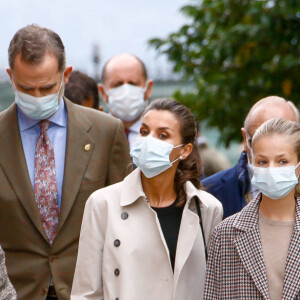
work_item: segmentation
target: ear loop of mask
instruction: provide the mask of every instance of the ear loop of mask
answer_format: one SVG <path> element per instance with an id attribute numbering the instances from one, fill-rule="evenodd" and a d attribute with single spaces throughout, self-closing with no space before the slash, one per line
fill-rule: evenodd
<path id="1" fill-rule="evenodd" d="M 144 88 L 144 94 L 146 92 L 148 88 L 148 84 L 149 82 L 147 80 Z"/>
<path id="2" fill-rule="evenodd" d="M 295 169 L 295 173 L 298 180 L 299 180 L 300 175 L 300 171 L 298 175 L 297 176 L 296 171 L 300 164 L 300 162 L 296 165 Z"/>
<path id="3" fill-rule="evenodd" d="M 252 164 L 253 164 L 254 154 L 252 147 L 251 149 L 250 147 L 250 154 L 252 159 L 252 163 L 250 163 L 250 162 L 249 160 L 249 164 Z"/>
<path id="4" fill-rule="evenodd" d="M 182 158 L 181 154 L 178 158 L 171 162 L 169 162 L 173 165 L 176 161 L 183 159 Z M 173 149 L 178 148 L 184 146 L 184 144 L 180 144 L 182 145 L 174 146 Z"/>

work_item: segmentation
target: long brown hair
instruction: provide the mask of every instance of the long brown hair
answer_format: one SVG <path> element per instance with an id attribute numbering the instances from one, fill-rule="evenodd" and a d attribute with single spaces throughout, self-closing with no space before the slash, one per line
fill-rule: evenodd
<path id="1" fill-rule="evenodd" d="M 186 202 L 186 194 L 184 188 L 184 186 L 187 181 L 191 181 L 195 187 L 199 189 L 201 185 L 199 178 L 201 177 L 202 173 L 202 165 L 195 141 L 196 139 L 197 127 L 195 119 L 192 113 L 188 108 L 177 101 L 171 99 L 165 98 L 161 98 L 155 100 L 148 106 L 144 112 L 144 116 L 149 110 L 164 110 L 173 113 L 179 122 L 180 126 L 181 143 L 186 144 L 190 143 L 194 146 L 192 152 L 185 160 L 181 160 L 178 165 L 175 176 L 175 186 L 178 202 L 178 206 L 183 206 Z"/>

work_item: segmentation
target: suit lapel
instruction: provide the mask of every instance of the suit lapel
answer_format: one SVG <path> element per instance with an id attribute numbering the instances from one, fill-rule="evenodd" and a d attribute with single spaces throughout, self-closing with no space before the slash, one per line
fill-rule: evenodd
<path id="1" fill-rule="evenodd" d="M 252 200 L 241 213 L 240 217 L 233 226 L 242 231 L 234 242 L 235 247 L 243 265 L 245 269 L 250 275 L 256 287 L 262 295 L 264 299 L 270 299 L 269 295 L 267 278 L 265 265 L 264 262 L 262 248 L 259 230 L 258 225 L 258 211 L 260 200 L 260 194 L 256 199 Z"/>
<path id="2" fill-rule="evenodd" d="M 282 299 L 295 299 L 296 295 L 299 295 L 300 291 L 300 253 L 299 249 L 300 239 L 300 197 L 298 197 L 296 204 L 296 216 L 293 235 L 292 235 L 289 247 L 285 270 L 285 277 L 284 282 Z"/>
<path id="3" fill-rule="evenodd" d="M 92 126 L 91 122 L 80 113 L 75 105 L 66 100 L 65 101 L 68 115 L 67 136 L 65 163 L 64 175 L 62 193 L 62 200 L 59 221 L 58 234 L 62 227 L 73 205 L 79 190 L 83 177 L 92 154 L 94 150 L 95 144 L 88 133 Z"/>
<path id="4" fill-rule="evenodd" d="M 0 140 L 1 146 L 0 164 L 10 183 L 23 207 L 35 226 L 44 238 L 48 241 L 40 217 L 34 197 L 34 193 L 29 176 L 20 133 L 18 123 L 16 105 L 14 104 L 1 116 L 5 116 L 5 121 L 0 120 L 1 124 Z"/>

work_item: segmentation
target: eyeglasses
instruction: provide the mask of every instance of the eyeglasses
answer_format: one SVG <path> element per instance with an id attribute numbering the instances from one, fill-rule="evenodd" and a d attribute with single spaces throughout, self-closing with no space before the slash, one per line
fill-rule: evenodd
<path id="1" fill-rule="evenodd" d="M 248 148 L 251 149 L 252 145 L 252 139 L 247 131 L 246 132 L 246 143 Z"/>

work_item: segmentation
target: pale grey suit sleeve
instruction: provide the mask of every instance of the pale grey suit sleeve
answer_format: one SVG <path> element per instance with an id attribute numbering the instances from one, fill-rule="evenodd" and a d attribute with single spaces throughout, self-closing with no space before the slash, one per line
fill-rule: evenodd
<path id="1" fill-rule="evenodd" d="M 5 255 L 0 245 L 0 300 L 13 300 L 17 299 L 16 294 L 16 292 L 11 283 L 8 277 L 5 262 Z"/>

